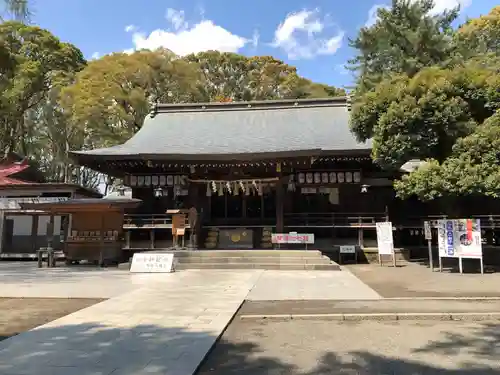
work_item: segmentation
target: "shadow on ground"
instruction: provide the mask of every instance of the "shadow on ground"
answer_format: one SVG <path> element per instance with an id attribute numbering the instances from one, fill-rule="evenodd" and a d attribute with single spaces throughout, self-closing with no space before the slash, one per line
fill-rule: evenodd
<path id="1" fill-rule="evenodd" d="M 119 329 L 97 324 L 81 324 L 48 328 L 40 328 L 0 342 L 0 373 L 4 375 L 46 374 L 99 375 L 177 374 L 191 374 L 196 370 L 199 357 L 211 347 L 216 337 L 205 332 L 197 332 L 193 329 L 177 328 L 166 329 L 153 325 L 142 325 Z M 415 348 L 414 353 L 430 352 L 434 355 L 452 356 L 465 349 L 473 354 L 468 362 L 459 364 L 460 370 L 449 370 L 401 358 L 381 356 L 370 350 L 359 351 L 339 354 L 330 348 L 325 348 L 319 353 L 309 352 L 315 359 L 313 368 L 301 368 L 285 350 L 277 357 L 267 355 L 260 346 L 250 342 L 230 342 L 222 338 L 202 365 L 197 375 L 215 374 L 220 375 L 255 375 L 259 374 L 320 375 L 332 374 L 351 375 L 375 375 L 379 374 L 424 375 L 436 374 L 449 375 L 500 375 L 500 366 L 495 369 L 481 364 L 483 359 L 497 361 L 500 356 L 500 328 L 496 325 L 484 325 L 472 335 L 447 335 L 442 342 L 430 342 L 425 347 Z M 305 338 L 301 343 L 289 342 L 290 346 L 298 346 L 307 348 L 310 338 Z"/>

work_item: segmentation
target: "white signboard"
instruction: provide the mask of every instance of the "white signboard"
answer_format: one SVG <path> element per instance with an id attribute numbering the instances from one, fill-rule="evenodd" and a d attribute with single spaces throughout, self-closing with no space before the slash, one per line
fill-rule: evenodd
<path id="1" fill-rule="evenodd" d="M 272 233 L 272 243 L 277 244 L 314 244 L 314 234 L 301 234 L 292 232 L 288 234 L 282 234 Z"/>
<path id="2" fill-rule="evenodd" d="M 393 255 L 394 253 L 393 237 L 392 222 L 377 222 L 376 225 L 377 241 L 378 251 L 380 255 Z"/>
<path id="3" fill-rule="evenodd" d="M 438 244 L 440 257 L 467 258 L 482 258 L 482 252 L 480 220 L 476 219 L 460 219 L 456 220 L 439 220 L 438 225 Z"/>
<path id="4" fill-rule="evenodd" d="M 427 240 L 431 240 L 432 238 L 431 226 L 429 221 L 425 221 L 424 223 L 424 227 L 425 239 Z"/>
<path id="5" fill-rule="evenodd" d="M 134 253 L 130 269 L 130 272 L 135 273 L 167 273 L 174 272 L 173 265 L 174 254 L 170 253 Z"/>
<path id="6" fill-rule="evenodd" d="M 340 246 L 340 253 L 343 254 L 355 254 L 355 249 L 357 248 L 353 245 L 342 245 L 344 246 Z"/>

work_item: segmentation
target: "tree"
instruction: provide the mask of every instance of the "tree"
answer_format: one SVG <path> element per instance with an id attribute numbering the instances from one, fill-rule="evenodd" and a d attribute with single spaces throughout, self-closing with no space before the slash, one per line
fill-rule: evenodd
<path id="1" fill-rule="evenodd" d="M 484 123 L 476 127 L 471 134 L 457 141 L 450 156 L 442 164 L 435 160 L 429 160 L 428 163 L 395 183 L 396 192 L 402 199 L 416 194 L 421 200 L 428 200 L 446 196 L 482 195 L 500 198 L 500 109 L 495 114 L 487 119 Z"/>
<path id="2" fill-rule="evenodd" d="M 473 19 L 468 20 L 465 24 L 460 27 L 455 34 L 455 41 L 460 54 L 465 57 L 469 57 L 480 54 L 489 53 L 500 55 L 500 6 L 496 6 L 486 15 Z"/>
<path id="3" fill-rule="evenodd" d="M 49 92 L 67 83 L 74 73 L 84 67 L 85 61 L 80 50 L 70 44 L 62 42 L 46 30 L 32 26 L 28 26 L 18 22 L 7 22 L 0 25 L 0 38 L 2 45 L 2 52 L 4 59 L 9 64 L 2 64 L 2 73 L 0 77 L 0 152 L 5 155 L 13 151 L 18 151 L 25 155 L 29 155 L 30 151 L 29 147 L 36 136 L 34 129 L 28 126 L 28 115 L 38 110 L 39 106 L 47 100 Z"/>
<path id="4" fill-rule="evenodd" d="M 331 86 L 314 83 L 298 75 L 295 67 L 286 64 L 282 61 L 269 56 L 260 56 L 248 57 L 233 53 L 224 53 L 216 51 L 209 51 L 186 56 L 185 59 L 199 67 L 204 76 L 203 85 L 203 91 L 207 101 L 223 101 L 227 100 L 236 101 L 261 100 L 292 98 L 323 97 L 345 95 L 345 91 Z"/>
<path id="5" fill-rule="evenodd" d="M 372 156 L 377 163 L 386 169 L 396 169 L 410 159 L 420 159 L 433 158 L 441 162 L 448 157 L 457 139 L 471 133 L 477 124 L 480 124 L 500 107 L 500 93 L 499 58 L 488 60 L 479 57 L 453 69 L 433 67 L 425 69 L 411 78 L 404 75 L 399 75 L 381 82 L 376 89 L 364 95 L 353 104 L 351 126 L 358 139 L 362 141 L 373 138 Z"/>
<path id="6" fill-rule="evenodd" d="M 350 68 L 358 73 L 356 89 L 357 94 L 361 94 L 374 88 L 378 83 L 394 74 L 404 74 L 411 77 L 418 73 L 423 68 L 437 65 L 442 66 L 451 59 L 455 47 L 452 42 L 453 32 L 452 24 L 458 15 L 458 8 L 438 14 L 433 13 L 434 4 L 433 0 L 393 0 L 390 8 L 378 8 L 378 20 L 373 26 L 361 28 L 356 39 L 350 41 L 350 45 L 357 50 L 357 55 L 350 62 Z"/>
<path id="7" fill-rule="evenodd" d="M 85 128 L 93 141 L 94 146 L 96 141 L 100 146 L 113 145 L 125 141 L 141 128 L 144 119 L 156 102 L 175 103 L 199 101 L 201 96 L 201 76 L 196 67 L 177 57 L 167 50 L 148 51 L 144 50 L 132 54 L 118 53 L 105 56 L 101 59 L 90 62 L 84 70 L 77 74 L 75 83 L 65 88 L 62 94 L 64 108 L 71 114 L 73 123 Z"/>
<path id="8" fill-rule="evenodd" d="M 14 16 L 16 19 L 21 20 L 26 20 L 29 16 L 29 1 L 27 0 L 2 0 L 4 6 L 6 11 Z"/>

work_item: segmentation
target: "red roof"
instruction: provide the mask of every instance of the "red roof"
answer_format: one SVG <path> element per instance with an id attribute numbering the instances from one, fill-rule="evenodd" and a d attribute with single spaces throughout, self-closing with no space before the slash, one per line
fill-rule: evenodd
<path id="1" fill-rule="evenodd" d="M 0 165 L 0 186 L 11 185 L 30 184 L 30 182 L 25 181 L 18 179 L 10 177 L 10 176 L 21 172 L 30 167 L 26 159 L 20 163 L 13 163 L 5 165 Z"/>

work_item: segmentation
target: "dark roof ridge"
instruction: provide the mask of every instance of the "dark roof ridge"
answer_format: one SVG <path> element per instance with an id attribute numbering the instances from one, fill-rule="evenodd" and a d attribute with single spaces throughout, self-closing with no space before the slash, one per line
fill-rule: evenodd
<path id="1" fill-rule="evenodd" d="M 316 107 L 344 106 L 348 104 L 348 96 L 342 96 L 340 97 L 317 98 L 297 99 L 263 100 L 255 101 L 221 102 L 189 103 L 163 104 L 157 102 L 152 111 L 152 115 L 160 113 L 183 112 L 227 111 L 255 110 L 270 109 L 283 109 L 301 107 Z"/>

